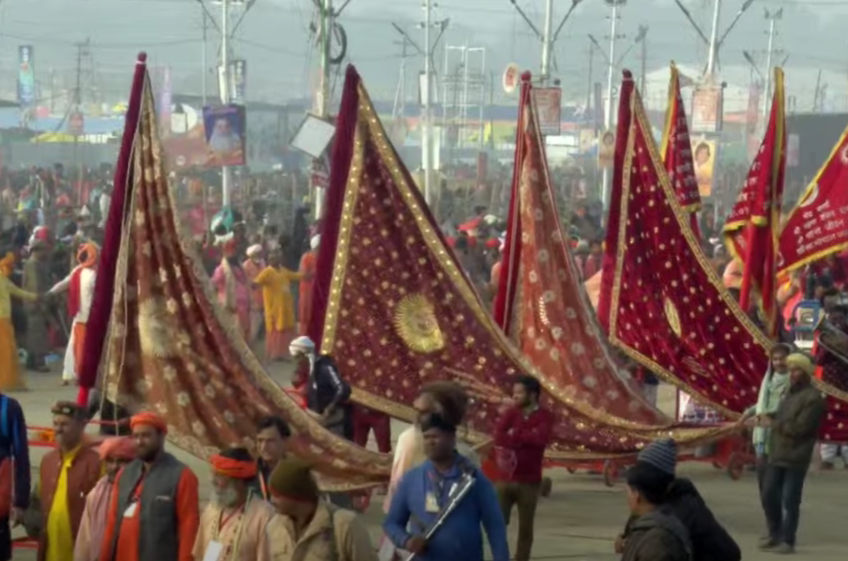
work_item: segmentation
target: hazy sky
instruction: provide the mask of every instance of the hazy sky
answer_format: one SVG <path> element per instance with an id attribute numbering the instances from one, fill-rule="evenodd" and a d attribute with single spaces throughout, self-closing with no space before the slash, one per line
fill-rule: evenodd
<path id="1" fill-rule="evenodd" d="M 5 98 L 13 95 L 18 45 L 33 44 L 38 78 L 43 88 L 53 70 L 58 82 L 72 80 L 76 61 L 75 43 L 91 37 L 93 46 L 94 78 L 103 90 L 119 92 L 125 83 L 128 87 L 135 52 L 142 49 L 149 51 L 151 63 L 172 66 L 179 91 L 199 92 L 201 71 L 201 12 L 196 0 L 0 0 L 0 90 Z M 848 0 L 756 0 L 728 38 L 720 56 L 725 65 L 743 65 L 742 50 L 748 50 L 764 64 L 767 41 L 764 11 L 785 8 L 775 45 L 790 57 L 787 66 L 818 68 L 841 72 L 847 79 L 830 85 L 830 95 L 848 97 L 848 40 L 843 32 L 848 26 Z M 312 0 L 258 0 L 238 30 L 234 46 L 237 53 L 248 60 L 248 98 L 280 102 L 305 95 L 319 61 L 307 29 L 314 13 Z M 397 83 L 400 47 L 394 43 L 400 38 L 390 25 L 395 21 L 423 46 L 423 32 L 415 26 L 423 17 L 420 0 L 352 0 L 339 20 L 349 33 L 349 58 L 360 68 L 373 97 L 391 98 Z M 486 68 L 499 77 L 508 61 L 538 71 L 541 45 L 507 0 L 440 0 L 435 19 L 450 18 L 451 24 L 442 44 L 486 47 Z M 704 50 L 701 41 L 672 0 L 631 0 L 621 11 L 618 57 L 632 42 L 639 25 L 649 25 L 647 65 L 650 71 L 667 64 L 670 59 L 695 65 L 703 64 Z M 602 0 L 584 0 L 564 28 L 556 46 L 557 72 L 567 93 L 578 96 L 587 89 L 590 32 L 607 48 L 610 10 Z M 683 0 L 708 35 L 713 0 Z M 541 28 L 545 0 L 519 0 L 530 18 Z M 730 22 L 743 0 L 722 0 L 722 31 Z M 217 32 L 210 30 L 208 49 L 210 66 L 214 66 L 219 44 Z M 622 63 L 638 71 L 640 49 L 634 48 Z M 555 0 L 557 23 L 565 12 L 570 0 Z M 409 78 L 423 66 L 420 57 L 408 60 Z M 600 56 L 595 56 L 595 80 L 603 81 Z M 218 17 L 219 7 L 211 3 L 208 8 Z M 412 95 L 414 82 L 409 79 L 409 90 Z M 439 66 L 444 56 L 438 51 Z"/>

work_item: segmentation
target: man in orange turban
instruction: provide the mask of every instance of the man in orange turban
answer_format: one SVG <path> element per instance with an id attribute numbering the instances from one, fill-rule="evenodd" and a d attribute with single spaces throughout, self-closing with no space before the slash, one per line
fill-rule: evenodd
<path id="1" fill-rule="evenodd" d="M 74 549 L 74 561 L 98 561 L 100 554 L 104 531 L 107 523 L 108 508 L 117 475 L 124 466 L 135 458 L 136 450 L 134 441 L 128 437 L 112 437 L 103 441 L 99 447 L 100 457 L 105 474 L 87 496 L 84 510 Z"/>
<path id="2" fill-rule="evenodd" d="M 212 474 L 213 498 L 201 515 L 199 528 L 194 546 L 194 559 L 221 559 L 221 552 L 226 552 L 227 561 L 271 561 L 271 547 L 268 537 L 267 527 L 275 513 L 270 504 L 252 491 L 257 473 L 257 463 L 245 448 L 232 448 L 212 456 L 210 460 Z"/>
<path id="3" fill-rule="evenodd" d="M 199 524 L 198 479 L 190 469 L 164 450 L 167 422 L 156 414 L 145 412 L 131 417 L 132 438 L 136 447 L 136 458 L 125 466 L 117 476 L 111 498 L 99 561 L 193 561 L 193 548 Z"/>
<path id="4" fill-rule="evenodd" d="M 72 271 L 69 276 L 55 285 L 48 293 L 55 294 L 68 290 L 68 312 L 73 321 L 70 337 L 65 356 L 62 379 L 62 385 L 66 385 L 77 379 L 81 364 L 84 347 L 87 321 L 93 298 L 96 274 L 96 268 L 99 257 L 99 248 L 94 242 L 87 242 L 80 245 L 77 255 L 78 264 Z"/>

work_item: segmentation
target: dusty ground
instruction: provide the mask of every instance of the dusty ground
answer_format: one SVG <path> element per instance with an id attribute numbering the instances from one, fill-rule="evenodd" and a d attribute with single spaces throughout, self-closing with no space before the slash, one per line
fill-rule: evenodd
<path id="1" fill-rule="evenodd" d="M 606 488 L 599 477 L 580 471 L 573 475 L 560 468 L 549 473 L 555 483 L 552 496 L 541 501 L 537 517 L 534 559 L 554 561 L 612 561 L 618 558 L 612 552 L 613 539 L 626 517 L 623 489 L 620 484 L 613 488 Z M 820 561 L 841 561 L 845 559 L 845 513 L 848 509 L 848 471 L 839 470 L 827 473 L 811 472 L 806 485 L 798 548 L 799 558 Z M 746 561 L 762 561 L 775 556 L 757 551 L 756 542 L 763 529 L 763 520 L 753 474 L 748 472 L 738 481 L 733 481 L 723 472 L 705 463 L 688 463 L 680 466 L 679 472 L 693 479 L 718 518 L 723 522 L 740 544 Z M 59 387 L 59 374 L 36 374 L 28 373 L 29 392 L 12 394 L 22 402 L 29 425 L 45 426 L 50 424 L 49 406 L 57 399 L 74 399 L 76 389 Z M 177 452 L 201 477 L 201 498 L 208 496 L 207 469 L 202 461 Z M 375 501 L 366 516 L 376 541 L 381 520 L 380 501 Z M 281 381 L 285 379 L 288 369 L 283 365 L 276 365 L 271 369 Z M 13 559 L 24 561 L 35 560 L 33 552 L 18 551 Z M 33 464 L 37 467 L 44 450 L 36 448 L 32 453 Z M 403 424 L 399 423 L 393 429 L 394 436 L 400 433 Z"/>

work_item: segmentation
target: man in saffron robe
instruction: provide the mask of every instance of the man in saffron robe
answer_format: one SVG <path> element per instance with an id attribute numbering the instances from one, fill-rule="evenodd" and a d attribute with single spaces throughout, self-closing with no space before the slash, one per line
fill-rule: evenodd
<path id="1" fill-rule="evenodd" d="M 137 458 L 131 462 L 118 474 L 112 494 L 101 550 L 100 561 L 193 561 L 193 550 L 199 524 L 198 479 L 190 469 L 163 449 L 168 426 L 160 416 L 146 412 L 131 417 L 132 436 L 136 445 Z"/>
<path id="2" fill-rule="evenodd" d="M 252 491 L 252 481 L 257 477 L 257 464 L 245 448 L 231 448 L 211 457 L 213 498 L 200 517 L 200 523 L 194 547 L 194 560 L 216 559 L 230 561 L 271 561 L 271 550 L 267 527 L 275 513 L 272 506 Z"/>
<path id="3" fill-rule="evenodd" d="M 74 552 L 74 561 L 99 561 L 102 542 L 107 520 L 108 510 L 115 481 L 120 469 L 135 458 L 135 443 L 130 437 L 112 437 L 103 441 L 99 448 L 100 456 L 105 474 L 87 496 L 82 519 L 77 536 Z"/>
<path id="4" fill-rule="evenodd" d="M 255 287 L 251 289 L 250 307 L 250 337 L 248 341 L 251 343 L 257 340 L 261 331 L 264 318 L 263 296 L 261 287 Z M 247 255 L 248 259 L 244 261 L 243 268 L 247 276 L 249 281 L 253 282 L 266 267 L 266 263 L 262 256 L 263 250 L 261 244 L 254 244 L 247 249 Z"/>
<path id="5" fill-rule="evenodd" d="M 73 323 L 65 356 L 62 377 L 62 385 L 67 385 L 78 378 L 78 373 L 81 363 L 84 349 L 87 320 L 93 299 L 95 284 L 95 272 L 99 255 L 99 247 L 92 242 L 86 242 L 80 246 L 77 255 L 77 265 L 68 277 L 58 283 L 50 290 L 48 294 L 56 294 L 68 289 L 68 307 L 69 317 L 73 318 Z"/>
<path id="6" fill-rule="evenodd" d="M 39 542 L 38 561 L 74 561 L 74 544 L 82 518 L 88 493 L 94 488 L 101 475 L 99 454 L 84 441 L 84 430 L 87 419 L 86 411 L 74 402 L 58 402 L 51 410 L 53 417 L 53 429 L 58 447 L 47 453 L 42 459 L 39 476 L 38 493 L 42 510 L 42 530 Z"/>
<path id="7" fill-rule="evenodd" d="M 244 338 L 248 339 L 250 335 L 250 281 L 237 256 L 237 239 L 233 237 L 224 243 L 223 250 L 223 258 L 214 273 L 211 280 L 217 291 L 219 302 L 233 317 Z"/>
<path id="8" fill-rule="evenodd" d="M 298 313 L 299 335 L 307 335 L 312 315 L 312 293 L 314 284 L 313 280 L 316 273 L 317 257 L 320 244 L 320 235 L 316 235 L 311 238 L 310 243 L 311 249 L 302 256 L 300 263 L 299 271 L 304 277 L 301 281 L 299 287 L 299 308 Z"/>
<path id="9" fill-rule="evenodd" d="M 266 359 L 271 360 L 279 360 L 287 356 L 289 345 L 295 337 L 294 300 L 291 288 L 291 282 L 304 278 L 302 274 L 291 271 L 282 266 L 282 256 L 278 251 L 270 255 L 269 264 L 254 280 L 255 284 L 262 287 L 265 318 L 266 338 Z"/>

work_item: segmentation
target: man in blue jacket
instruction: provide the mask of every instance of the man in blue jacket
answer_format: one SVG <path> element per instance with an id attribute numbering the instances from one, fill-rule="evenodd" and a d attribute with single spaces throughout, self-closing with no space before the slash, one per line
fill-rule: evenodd
<path id="1" fill-rule="evenodd" d="M 31 477 L 26 424 L 21 406 L 17 400 L 0 393 L 0 561 L 9 561 L 12 557 L 10 525 L 15 526 L 23 522 L 23 513 L 29 507 Z"/>
<path id="2" fill-rule="evenodd" d="M 485 528 L 494 561 L 509 561 L 510 557 L 506 535 L 506 528 L 494 488 L 488 479 L 464 457 L 456 452 L 456 427 L 437 414 L 427 414 L 421 420 L 425 452 L 428 458 L 423 464 L 409 471 L 402 479 L 393 497 L 383 528 L 387 536 L 397 547 L 416 554 L 416 561 L 443 561 L 448 560 L 483 561 L 483 541 L 481 526 Z M 450 503 L 466 474 L 471 474 L 475 480 L 468 494 L 463 497 L 429 540 L 424 537 Z"/>

